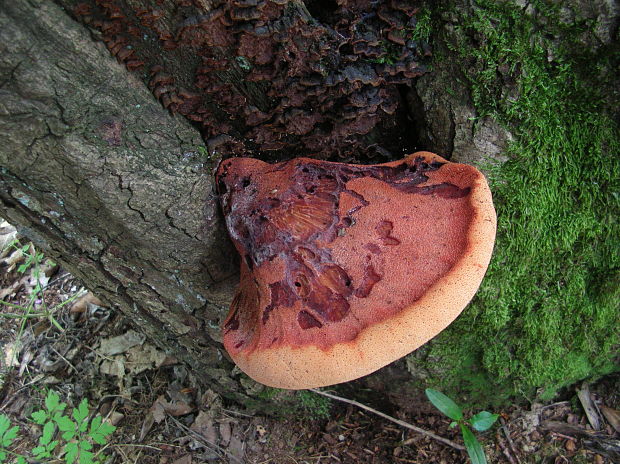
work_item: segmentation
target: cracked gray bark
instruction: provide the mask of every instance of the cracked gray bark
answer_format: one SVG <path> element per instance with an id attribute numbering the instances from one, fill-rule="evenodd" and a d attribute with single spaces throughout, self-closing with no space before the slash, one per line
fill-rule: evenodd
<path id="1" fill-rule="evenodd" d="M 93 42 L 85 29 L 70 19 L 60 7 L 45 1 L 4 2 L 0 8 L 0 215 L 15 225 L 50 256 L 58 260 L 100 297 L 118 307 L 155 342 L 192 366 L 195 374 L 219 393 L 239 399 L 227 374 L 218 342 L 220 317 L 226 313 L 231 286 L 236 285 L 234 254 L 218 212 L 212 184 L 212 162 L 205 157 L 201 137 L 187 122 L 164 111 L 142 84 L 111 57 L 103 44 Z"/>

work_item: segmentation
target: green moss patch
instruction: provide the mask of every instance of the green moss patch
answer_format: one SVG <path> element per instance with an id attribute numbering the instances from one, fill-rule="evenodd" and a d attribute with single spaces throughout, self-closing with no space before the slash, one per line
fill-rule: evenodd
<path id="1" fill-rule="evenodd" d="M 620 140 L 618 127 L 605 112 L 603 72 L 619 56 L 607 51 L 589 51 L 577 39 L 589 25 L 582 23 L 559 25 L 557 10 L 540 1 L 536 21 L 515 7 L 497 2 L 479 2 L 475 15 L 459 18 L 455 42 L 450 44 L 463 60 L 477 110 L 480 115 L 491 115 L 511 130 L 517 138 L 508 150 L 509 162 L 487 169 L 498 215 L 498 233 L 495 252 L 487 275 L 477 295 L 459 319 L 430 346 L 428 359 L 441 360 L 445 377 L 429 381 L 472 403 L 499 403 L 511 397 L 550 399 L 559 389 L 580 380 L 599 376 L 616 369 L 620 329 Z"/>

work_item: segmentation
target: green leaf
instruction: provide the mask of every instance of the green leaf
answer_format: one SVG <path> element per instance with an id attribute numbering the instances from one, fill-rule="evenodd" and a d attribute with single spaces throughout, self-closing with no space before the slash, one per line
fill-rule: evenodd
<path id="1" fill-rule="evenodd" d="M 79 460 L 79 464 L 93 464 L 93 458 L 94 456 L 92 452 L 82 450 L 80 453 Z"/>
<path id="2" fill-rule="evenodd" d="M 32 419 L 36 424 L 41 425 L 47 421 L 48 416 L 45 410 L 38 410 L 40 411 L 33 412 L 31 415 Z"/>
<path id="3" fill-rule="evenodd" d="M 74 442 L 71 442 L 66 444 L 64 450 L 66 454 L 65 455 L 65 460 L 66 464 L 72 464 L 76 461 L 75 460 L 77 457 L 79 449 L 78 448 L 78 444 Z"/>
<path id="4" fill-rule="evenodd" d="M 17 459 L 16 464 L 27 464 L 26 458 L 22 457 L 24 456 L 19 456 Z"/>
<path id="5" fill-rule="evenodd" d="M 4 448 L 8 448 L 17 436 L 19 429 L 18 425 L 10 428 L 11 423 L 9 417 L 3 414 L 0 417 L 0 443 Z"/>
<path id="6" fill-rule="evenodd" d="M 89 432 L 89 436 L 98 444 L 103 445 L 107 442 L 106 438 L 112 433 L 116 430 L 116 427 L 106 422 L 102 422 L 101 416 L 96 416 L 91 423 L 91 427 Z"/>
<path id="7" fill-rule="evenodd" d="M 470 422 L 473 428 L 478 431 L 482 432 L 487 430 L 495 423 L 499 416 L 498 414 L 493 414 L 487 411 L 481 411 L 481 412 L 471 417 Z"/>
<path id="8" fill-rule="evenodd" d="M 69 418 L 65 416 L 55 416 L 55 418 L 54 419 L 58 426 L 61 431 L 65 432 L 69 431 L 73 431 L 77 428 L 77 424 L 74 422 Z"/>
<path id="9" fill-rule="evenodd" d="M 78 429 L 80 433 L 85 433 L 88 427 L 88 420 L 85 420 L 81 422 Z"/>
<path id="10" fill-rule="evenodd" d="M 48 411 L 50 412 L 54 412 L 59 405 L 60 403 L 60 398 L 58 394 L 53 391 L 50 390 L 47 395 L 45 399 L 45 405 Z"/>
<path id="11" fill-rule="evenodd" d="M 487 463 L 483 448 L 470 429 L 466 425 L 461 424 L 460 426 L 462 433 L 465 446 L 467 450 L 469 456 L 473 464 L 487 464 Z"/>
<path id="12" fill-rule="evenodd" d="M 80 445 L 81 449 L 88 450 L 92 450 L 93 446 L 91 443 L 85 440 L 81 441 L 80 440 Z"/>
<path id="13" fill-rule="evenodd" d="M 65 441 L 69 441 L 73 439 L 76 435 L 76 433 L 75 429 L 73 430 L 67 431 L 62 433 L 61 435 L 62 437 Z"/>
<path id="14" fill-rule="evenodd" d="M 426 389 L 425 392 L 428 398 L 435 407 L 451 419 L 455 421 L 459 421 L 463 419 L 463 412 L 461 408 L 451 399 L 442 393 L 436 390 L 432 389 Z"/>
<path id="15" fill-rule="evenodd" d="M 51 442 L 47 445 L 47 451 L 51 453 L 56 447 L 59 443 L 59 440 L 55 440 Z"/>
<path id="16" fill-rule="evenodd" d="M 52 439 L 56 431 L 55 426 L 53 422 L 48 422 L 44 424 L 42 436 L 39 439 L 39 444 L 42 445 L 48 445 Z"/>
<path id="17" fill-rule="evenodd" d="M 96 415 L 98 416 L 94 417 L 90 424 L 90 425 L 89 435 L 93 435 L 91 434 L 98 430 L 102 422 L 102 418 L 100 415 Z"/>
<path id="18" fill-rule="evenodd" d="M 7 456 L 6 452 L 2 451 L 0 451 L 0 463 L 4 462 L 4 460 L 5 460 Z"/>
<path id="19" fill-rule="evenodd" d="M 9 428 L 11 424 L 10 420 L 6 415 L 2 414 L 0 416 L 0 436 L 2 436 Z"/>
<path id="20" fill-rule="evenodd" d="M 458 422 L 454 421 L 453 421 L 449 424 L 449 428 L 454 428 L 457 424 L 458 426 Z"/>
<path id="21" fill-rule="evenodd" d="M 113 433 L 116 429 L 116 427 L 110 423 L 104 422 L 100 428 L 100 433 L 107 437 L 108 436 Z"/>
<path id="22" fill-rule="evenodd" d="M 38 459 L 42 459 L 40 458 L 46 457 L 47 451 L 45 446 L 37 446 L 31 450 L 31 453 Z"/>
<path id="23" fill-rule="evenodd" d="M 10 446 L 17 436 L 19 431 L 19 426 L 15 426 L 6 431 L 2 437 L 2 446 L 6 448 Z"/>
<path id="24" fill-rule="evenodd" d="M 75 420 L 78 424 L 80 424 L 87 418 L 89 413 L 88 402 L 86 398 L 84 398 L 80 403 L 78 407 L 73 409 L 73 416 Z"/>
<path id="25" fill-rule="evenodd" d="M 102 435 L 98 433 L 93 433 L 95 434 L 90 435 L 93 441 L 98 444 L 101 445 L 105 445 L 107 441 L 106 440 L 105 436 Z"/>
<path id="26" fill-rule="evenodd" d="M 66 403 L 60 402 L 60 398 L 58 394 L 53 391 L 49 391 L 45 399 L 45 406 L 48 411 L 49 415 L 57 414 L 63 411 L 66 407 Z"/>

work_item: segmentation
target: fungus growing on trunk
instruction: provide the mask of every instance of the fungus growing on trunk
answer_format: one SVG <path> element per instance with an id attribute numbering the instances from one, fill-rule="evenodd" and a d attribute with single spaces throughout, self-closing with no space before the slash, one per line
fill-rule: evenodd
<path id="1" fill-rule="evenodd" d="M 223 326 L 225 347 L 238 366 L 256 381 L 279 388 L 301 389 L 334 384 L 364 376 L 413 351 L 439 333 L 456 318 L 476 292 L 491 258 L 496 222 L 490 191 L 483 175 L 471 166 L 452 163 L 429 152 L 419 152 L 395 162 L 364 166 L 299 158 L 271 165 L 252 158 L 228 158 L 218 167 L 217 183 L 229 233 L 241 257 L 241 281 Z"/>

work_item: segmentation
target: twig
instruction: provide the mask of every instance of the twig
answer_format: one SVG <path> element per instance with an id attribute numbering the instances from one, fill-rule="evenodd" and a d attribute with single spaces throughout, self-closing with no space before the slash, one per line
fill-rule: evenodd
<path id="1" fill-rule="evenodd" d="M 502 439 L 500 430 L 498 429 L 495 434 L 495 439 L 503 454 L 509 462 L 511 464 L 517 464 L 517 463 L 512 455 L 509 450 L 507 445 L 506 444 L 505 440 Z"/>
<path id="2" fill-rule="evenodd" d="M 541 406 L 537 409 L 542 410 L 563 405 L 570 405 L 570 401 L 560 401 L 558 402 L 542 406 Z"/>
<path id="3" fill-rule="evenodd" d="M 200 442 L 208 448 L 214 451 L 219 454 L 222 454 L 241 464 L 242 464 L 242 461 L 226 449 L 223 448 L 216 444 L 209 441 L 201 434 L 192 430 L 188 427 L 183 424 L 174 417 L 170 415 L 168 417 L 180 428 L 190 435 L 196 440 Z"/>
<path id="4" fill-rule="evenodd" d="M 77 374 L 79 374 L 79 372 L 73 364 L 64 356 L 57 350 L 52 346 L 50 348 Z"/>
<path id="5" fill-rule="evenodd" d="M 500 444 L 500 446 L 504 455 L 509 462 L 511 464 L 517 464 L 515 460 L 508 450 L 507 448 Z"/>
<path id="6" fill-rule="evenodd" d="M 500 420 L 502 425 L 501 427 L 508 442 L 509 447 L 512 452 L 514 455 L 518 464 L 521 464 L 518 454 L 515 448 L 514 443 L 510 435 L 510 433 L 507 426 L 506 420 L 502 417 L 500 415 Z"/>
<path id="7" fill-rule="evenodd" d="M 118 444 L 110 444 L 105 446 L 108 447 L 108 446 L 115 447 L 125 447 L 138 448 L 142 448 L 149 449 L 157 451 L 162 452 L 162 448 L 156 447 L 156 446 L 141 444 L 122 443 Z M 170 443 L 166 443 L 167 446 L 170 446 Z"/>
<path id="8" fill-rule="evenodd" d="M 379 416 L 411 430 L 429 437 L 461 451 L 466 451 L 465 447 L 445 438 L 426 430 L 383 413 L 370 407 L 356 401 L 337 396 L 317 389 L 310 389 L 310 391 L 329 398 L 349 404 L 350 404 Z"/>
<path id="9" fill-rule="evenodd" d="M 255 416 L 247 414 L 241 412 L 228 409 L 222 409 L 223 412 L 233 414 L 231 415 L 235 415 L 248 418 L 254 418 Z"/>

